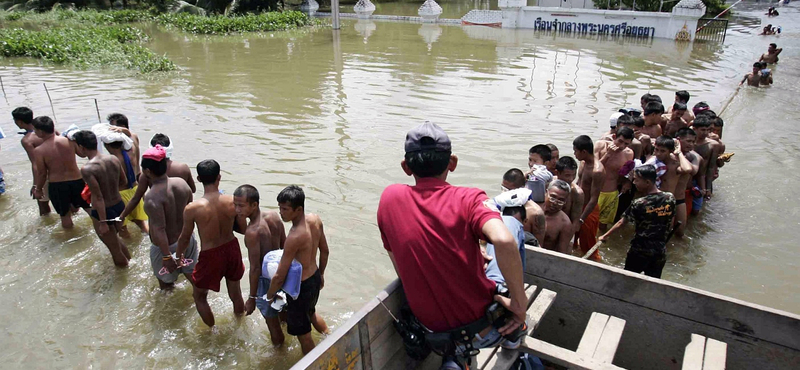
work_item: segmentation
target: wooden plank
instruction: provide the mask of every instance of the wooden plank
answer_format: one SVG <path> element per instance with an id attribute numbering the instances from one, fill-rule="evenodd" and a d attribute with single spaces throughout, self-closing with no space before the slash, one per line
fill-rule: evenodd
<path id="1" fill-rule="evenodd" d="M 593 356 L 592 357 L 598 361 L 612 363 L 620 342 L 626 321 L 616 317 L 610 316 L 599 342 Z"/>
<path id="2" fill-rule="evenodd" d="M 532 336 L 544 316 L 549 310 L 555 300 L 557 293 L 547 289 L 542 289 L 531 306 L 528 311 L 529 327 L 529 335 Z"/>
<path id="3" fill-rule="evenodd" d="M 696 334 L 691 334 L 691 342 L 686 346 L 682 366 L 682 370 L 703 370 L 703 359 L 704 355 L 706 338 Z"/>
<path id="4" fill-rule="evenodd" d="M 703 365 L 703 370 L 723 370 L 726 368 L 727 348 L 727 343 L 708 338 L 706 344 Z"/>
<path id="5" fill-rule="evenodd" d="M 598 312 L 593 312 L 587 325 L 576 352 L 582 356 L 593 357 L 609 318 L 609 316 Z"/>
<path id="6" fill-rule="evenodd" d="M 599 361 L 590 357 L 580 355 L 575 352 L 569 350 L 531 337 L 525 337 L 520 350 L 551 362 L 558 365 L 572 369 L 583 370 L 620 370 L 623 369 L 610 363 Z"/>
<path id="7" fill-rule="evenodd" d="M 496 353 L 499 349 L 499 346 L 494 348 L 481 349 L 478 355 L 475 364 L 477 364 L 479 370 L 485 369 L 490 360 Z M 534 300 L 537 287 L 537 285 L 525 284 L 525 293 L 528 298 L 526 308 L 529 308 L 532 304 Z"/>
<path id="8" fill-rule="evenodd" d="M 399 353 L 406 355 L 401 335 L 393 328 L 384 331 L 377 340 L 370 343 L 371 351 L 371 361 L 373 369 L 383 369 L 389 360 Z"/>
<path id="9" fill-rule="evenodd" d="M 363 370 L 373 370 L 372 365 L 371 345 L 369 341 L 369 334 L 368 325 L 366 320 L 363 320 L 358 323 L 358 327 L 360 339 L 360 343 L 362 362 L 362 366 Z"/>
<path id="10" fill-rule="evenodd" d="M 800 352 L 800 315 L 755 304 L 660 279 L 656 279 L 636 274 L 614 267 L 583 260 L 576 257 L 539 248 L 526 248 L 525 280 L 543 287 L 552 287 L 547 282 L 555 282 L 619 301 L 619 304 L 631 304 L 647 308 L 697 323 L 736 333 L 736 335 L 749 339 L 753 338 Z M 739 343 L 728 342 L 732 346 Z"/>
<path id="11" fill-rule="evenodd" d="M 501 350 L 496 351 L 494 356 L 487 361 L 483 369 L 500 370 L 508 370 L 518 358 L 519 350 L 499 349 Z M 532 303 L 528 304 L 527 319 L 529 326 L 529 331 L 532 331 L 532 317 L 538 315 L 542 312 L 546 312 L 549 307 L 553 302 L 555 295 L 552 291 L 542 290 Z M 538 298 L 545 294 L 545 295 L 542 299 Z"/>

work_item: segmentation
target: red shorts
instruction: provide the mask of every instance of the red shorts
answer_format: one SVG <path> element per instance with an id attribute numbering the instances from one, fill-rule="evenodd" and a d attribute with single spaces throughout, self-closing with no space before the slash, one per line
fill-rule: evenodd
<path id="1" fill-rule="evenodd" d="M 578 238 L 575 239 L 575 245 L 579 246 L 583 254 L 587 253 L 597 242 L 597 234 L 600 222 L 599 221 L 600 212 L 598 205 L 595 208 L 584 221 L 578 233 Z M 601 261 L 600 253 L 596 250 L 589 258 L 595 261 Z"/>
<path id="2" fill-rule="evenodd" d="M 238 239 L 236 238 L 218 247 L 208 250 L 204 250 L 200 251 L 197 263 L 192 274 L 193 279 L 197 287 L 214 291 L 219 293 L 220 287 L 220 282 L 223 277 L 230 281 L 239 281 L 243 276 L 245 270 L 239 245 Z"/>

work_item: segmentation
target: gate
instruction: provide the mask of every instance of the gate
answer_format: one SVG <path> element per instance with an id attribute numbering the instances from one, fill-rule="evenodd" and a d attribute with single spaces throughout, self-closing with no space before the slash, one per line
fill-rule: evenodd
<path id="1" fill-rule="evenodd" d="M 726 35 L 728 23 L 728 20 L 724 19 L 702 18 L 697 21 L 699 26 L 696 31 L 695 40 L 700 41 L 724 42 Z"/>

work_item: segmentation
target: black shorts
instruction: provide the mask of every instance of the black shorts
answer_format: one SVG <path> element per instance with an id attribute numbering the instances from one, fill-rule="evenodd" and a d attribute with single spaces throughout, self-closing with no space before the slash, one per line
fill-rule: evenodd
<path id="1" fill-rule="evenodd" d="M 631 249 L 627 254 L 624 269 L 631 272 L 640 273 L 644 272 L 647 276 L 658 278 L 661 278 L 662 272 L 666 262 L 666 254 L 651 254 L 641 253 Z"/>
<path id="2" fill-rule="evenodd" d="M 300 293 L 296 300 L 290 298 L 287 307 L 287 331 L 289 335 L 298 336 L 306 334 L 311 331 L 311 318 L 315 312 L 315 307 L 318 301 L 321 284 L 321 275 L 318 269 L 311 277 L 301 282 Z"/>
<path id="3" fill-rule="evenodd" d="M 85 186 L 85 182 L 81 179 L 59 182 L 50 182 L 48 188 L 50 200 L 56 212 L 61 216 L 66 216 L 70 211 L 72 206 L 79 208 L 88 208 L 91 206 L 80 196 Z"/>
<path id="4" fill-rule="evenodd" d="M 125 208 L 125 204 L 122 200 L 120 202 L 110 207 L 106 207 L 106 219 L 113 219 L 121 215 Z M 90 213 L 91 216 L 99 221 L 104 221 L 99 218 L 99 214 L 96 210 L 92 210 Z M 110 226 L 116 222 L 107 222 Z"/>

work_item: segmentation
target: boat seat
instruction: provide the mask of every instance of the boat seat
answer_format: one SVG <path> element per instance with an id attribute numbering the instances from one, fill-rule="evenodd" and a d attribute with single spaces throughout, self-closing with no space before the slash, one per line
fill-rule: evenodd
<path id="1" fill-rule="evenodd" d="M 691 334 L 691 341 L 686 347 L 682 366 L 682 370 L 724 370 L 726 362 L 727 344 L 723 342 L 696 334 Z"/>
<path id="2" fill-rule="evenodd" d="M 528 335 L 533 335 L 533 333 L 540 323 L 542 318 L 551 307 L 556 297 L 556 293 L 547 289 L 543 289 L 532 301 L 532 295 L 529 295 L 528 303 L 527 318 L 529 329 Z M 478 369 L 497 370 L 508 370 L 513 364 L 519 356 L 519 350 L 508 350 L 499 347 L 491 350 L 488 358 L 484 361 L 478 361 L 479 366 Z M 525 340 L 529 339 L 526 335 Z"/>
<path id="3" fill-rule="evenodd" d="M 587 325 L 576 352 L 581 355 L 593 358 L 601 362 L 611 363 L 613 361 L 626 321 L 619 318 L 607 315 L 601 313 L 593 312 Z"/>
<path id="4" fill-rule="evenodd" d="M 616 352 L 626 321 L 619 318 L 595 312 L 591 316 L 577 350 L 572 351 L 532 337 L 527 337 L 520 350 L 534 355 L 558 365 L 572 369 L 591 370 L 601 370 L 622 369 L 611 363 Z"/>

